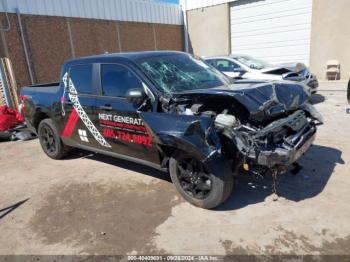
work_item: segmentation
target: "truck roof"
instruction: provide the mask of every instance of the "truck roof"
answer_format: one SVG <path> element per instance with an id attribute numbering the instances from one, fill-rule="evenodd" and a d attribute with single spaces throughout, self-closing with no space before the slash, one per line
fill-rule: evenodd
<path id="1" fill-rule="evenodd" d="M 136 52 L 114 53 L 110 53 L 91 56 L 82 57 L 74 59 L 67 60 L 65 63 L 66 65 L 69 64 L 69 65 L 78 64 L 83 62 L 88 63 L 109 62 L 124 60 L 130 60 L 132 61 L 149 57 L 165 56 L 175 54 L 185 54 L 184 52 L 176 51 L 141 51 L 140 52 Z"/>

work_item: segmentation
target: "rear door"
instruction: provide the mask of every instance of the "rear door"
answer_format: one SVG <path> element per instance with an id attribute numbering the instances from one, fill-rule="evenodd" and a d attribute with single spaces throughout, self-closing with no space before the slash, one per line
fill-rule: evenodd
<path id="1" fill-rule="evenodd" d="M 68 76 L 68 80 L 63 100 L 64 122 L 64 128 L 62 134 L 61 134 L 66 143 L 73 146 L 78 144 L 91 147 L 99 147 L 99 142 L 95 139 L 96 135 L 96 129 L 93 124 L 96 120 L 95 108 L 96 98 L 98 91 L 97 79 L 94 73 L 96 64 L 82 64 L 80 65 L 74 65 L 69 68 Z"/>
<path id="2" fill-rule="evenodd" d="M 129 89 L 144 89 L 142 80 L 132 68 L 122 64 L 112 63 L 114 64 L 100 64 L 100 95 L 96 100 L 96 108 L 97 126 L 99 131 L 111 146 L 110 150 L 116 153 L 126 155 L 155 163 L 159 163 L 159 155 L 151 136 L 144 124 L 137 111 L 137 106 L 131 103 L 126 100 L 126 94 Z"/>

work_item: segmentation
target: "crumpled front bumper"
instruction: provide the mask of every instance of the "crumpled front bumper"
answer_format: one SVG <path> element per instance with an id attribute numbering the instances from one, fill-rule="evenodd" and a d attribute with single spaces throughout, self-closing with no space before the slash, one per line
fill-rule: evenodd
<path id="1" fill-rule="evenodd" d="M 322 117 L 311 105 L 305 104 L 302 110 L 298 110 L 287 117 L 274 121 L 264 128 L 258 131 L 252 138 L 254 147 L 249 147 L 249 150 L 244 150 L 249 153 L 246 156 L 251 164 L 271 168 L 279 168 L 284 169 L 298 160 L 301 155 L 307 151 L 315 139 L 317 127 L 315 127 L 323 122 Z M 308 112 L 309 118 L 306 113 L 306 112 Z"/>
<path id="2" fill-rule="evenodd" d="M 305 79 L 304 84 L 306 84 L 309 88 L 310 86 L 310 93 L 313 94 L 317 93 L 319 84 L 318 80 L 315 78 L 310 78 L 306 80 Z"/>
<path id="3" fill-rule="evenodd" d="M 269 167 L 269 168 L 285 166 L 288 166 L 295 162 L 309 148 L 315 139 L 316 135 L 316 127 L 312 125 L 307 125 L 301 130 L 293 136 L 287 138 L 282 144 L 277 146 L 273 149 L 267 150 L 262 149 L 257 152 L 257 164 Z"/>

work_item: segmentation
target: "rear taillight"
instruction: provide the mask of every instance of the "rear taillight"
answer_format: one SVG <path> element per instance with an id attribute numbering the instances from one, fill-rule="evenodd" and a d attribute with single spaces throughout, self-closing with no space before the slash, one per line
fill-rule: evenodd
<path id="1" fill-rule="evenodd" d="M 21 102 L 24 102 L 28 97 L 24 95 L 22 95 L 19 97 Z"/>
<path id="2" fill-rule="evenodd" d="M 21 102 L 18 109 L 19 109 L 19 112 L 23 115 L 25 114 L 26 108 L 25 101 L 29 98 L 26 96 L 22 95 L 19 97 Z"/>

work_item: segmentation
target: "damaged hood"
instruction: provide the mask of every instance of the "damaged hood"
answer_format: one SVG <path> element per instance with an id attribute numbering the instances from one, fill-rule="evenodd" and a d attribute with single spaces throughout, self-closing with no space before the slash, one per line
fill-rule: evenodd
<path id="1" fill-rule="evenodd" d="M 305 64 L 301 63 L 282 63 L 284 64 L 279 64 L 259 70 L 262 73 L 270 73 L 283 74 L 291 72 L 298 73 L 307 68 Z"/>
<path id="2" fill-rule="evenodd" d="M 285 68 L 291 71 L 291 72 L 295 72 L 298 73 L 307 68 L 305 64 L 299 62 L 297 63 L 289 63 L 277 64 L 276 67 L 283 68 Z"/>
<path id="3" fill-rule="evenodd" d="M 236 83 L 231 85 L 208 89 L 193 90 L 182 93 L 180 96 L 199 95 L 206 96 L 210 95 L 219 96 L 230 96 L 244 107 L 249 113 L 251 120 L 259 122 L 268 120 L 290 111 L 293 111 L 303 106 L 309 99 L 309 95 L 303 85 L 291 82 L 279 82 L 262 83 L 258 84 L 254 82 L 248 82 Z"/>

